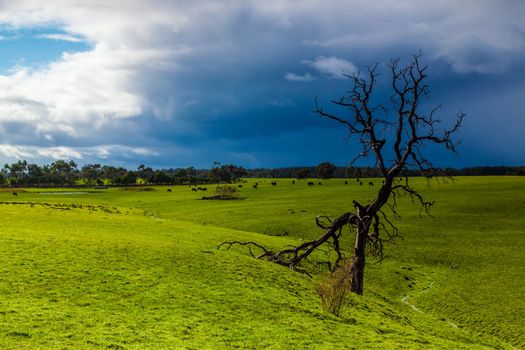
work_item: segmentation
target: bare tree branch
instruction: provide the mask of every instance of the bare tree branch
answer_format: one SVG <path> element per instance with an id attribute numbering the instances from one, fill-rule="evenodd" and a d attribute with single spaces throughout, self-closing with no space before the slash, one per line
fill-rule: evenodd
<path id="1" fill-rule="evenodd" d="M 382 209 L 386 204 L 395 217 L 399 217 L 397 210 L 398 198 L 404 194 L 420 206 L 420 214 L 424 212 L 429 215 L 434 202 L 428 201 L 411 185 L 406 171 L 415 168 L 428 178 L 447 175 L 423 154 L 424 145 L 430 144 L 442 145 L 446 150 L 456 153 L 459 142 L 452 139 L 462 125 L 465 114 L 461 111 L 457 114 L 455 123 L 449 129 L 437 130 L 441 120 L 436 116 L 440 109 L 440 104 L 425 114 L 420 111 L 423 100 L 429 96 L 429 87 L 426 82 L 428 66 L 421 63 L 422 52 L 412 56 L 411 62 L 403 66 L 398 59 L 392 59 L 387 66 L 391 76 L 392 94 L 389 99 L 394 108 L 390 112 L 381 104 L 376 104 L 374 94 L 379 72 L 377 64 L 372 65 L 362 74 L 345 75 L 352 86 L 346 95 L 331 101 L 335 108 L 341 109 L 341 114 L 325 111 L 315 98 L 315 113 L 321 117 L 334 121 L 348 129 L 349 139 L 357 138 L 362 147 L 361 152 L 352 160 L 351 164 L 361 158 L 373 157 L 383 179 L 382 184 L 373 200 L 366 204 L 362 204 L 356 200 L 352 201 L 356 213 L 347 212 L 334 219 L 326 215 L 317 216 L 315 223 L 325 232 L 318 238 L 293 247 L 273 252 L 253 242 L 224 242 L 229 247 L 233 244 L 247 245 L 252 256 L 265 259 L 297 270 L 299 265 L 310 257 L 313 252 L 324 247 L 329 247 L 328 260 L 320 263 L 335 268 L 344 258 L 345 248 L 340 246 L 344 226 L 355 231 L 352 264 L 350 270 L 352 291 L 359 294 L 363 293 L 363 280 L 367 249 L 370 254 L 381 260 L 383 256 L 384 243 L 390 242 L 400 235 L 398 229 Z M 253 254 L 251 247 L 258 248 L 262 253 L 258 255 Z M 394 159 L 387 162 L 385 155 L 393 155 Z M 335 259 L 330 261 L 330 253 L 335 254 Z M 387 135 L 395 135 L 388 141 Z"/>

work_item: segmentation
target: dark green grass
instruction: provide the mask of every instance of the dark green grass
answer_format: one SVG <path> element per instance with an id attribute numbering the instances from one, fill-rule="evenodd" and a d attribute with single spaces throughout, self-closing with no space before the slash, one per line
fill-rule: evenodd
<path id="1" fill-rule="evenodd" d="M 252 240 L 277 248 L 319 234 L 312 219 L 320 212 L 335 215 L 347 210 L 351 199 L 371 198 L 376 187 L 360 186 L 351 182 L 346 187 L 341 180 L 324 181 L 322 186 L 308 187 L 305 183 L 291 184 L 291 180 L 278 180 L 278 186 L 272 187 L 269 180 L 256 180 L 261 184 L 256 191 L 247 183 L 240 191 L 242 199 L 235 201 L 201 201 L 202 192 L 196 194 L 187 187 L 173 187 L 171 194 L 161 187 L 148 193 L 112 189 L 90 194 L 64 195 L 44 195 L 31 190 L 14 198 L 10 193 L 0 193 L 0 201 L 15 201 L 21 204 L 0 204 L 0 258 L 2 273 L 0 284 L 0 344 L 5 348 L 275 348 L 462 348 L 523 346 L 524 289 L 523 229 L 525 182 L 522 178 L 460 178 L 453 184 L 427 186 L 423 181 L 417 180 L 424 193 L 437 201 L 433 218 L 418 215 L 418 209 L 406 201 L 400 201 L 401 219 L 397 221 L 404 238 L 386 248 L 387 258 L 381 265 L 371 260 L 367 268 L 364 297 L 351 296 L 341 318 L 324 313 L 310 279 L 281 267 L 251 258 L 243 248 L 217 252 L 216 245 L 226 239 Z"/>

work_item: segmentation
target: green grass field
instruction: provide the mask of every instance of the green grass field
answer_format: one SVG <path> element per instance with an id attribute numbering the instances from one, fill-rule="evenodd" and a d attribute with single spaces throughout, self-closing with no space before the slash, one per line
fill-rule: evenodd
<path id="1" fill-rule="evenodd" d="M 378 186 L 360 186 L 351 180 L 347 186 L 342 179 L 323 180 L 323 186 L 309 187 L 302 181 L 293 185 L 291 180 L 279 179 L 277 186 L 270 186 L 271 179 L 249 180 L 240 191 L 241 200 L 225 201 L 203 201 L 204 192 L 192 192 L 187 186 L 154 188 L 146 191 L 113 188 L 108 190 L 81 190 L 75 194 L 49 194 L 57 189 L 19 189 L 16 197 L 6 190 L 0 194 L 0 348 L 16 349 L 101 349 L 230 349 L 235 348 L 268 349 L 419 349 L 423 348 L 480 349 L 525 347 L 525 177 L 474 177 L 456 179 L 454 183 L 428 185 L 422 178 L 412 180 L 426 197 L 436 201 L 431 217 L 419 215 L 419 209 L 407 198 L 399 202 L 400 219 L 395 219 L 403 238 L 385 247 L 386 259 L 379 264 L 370 258 L 366 271 L 365 296 L 350 295 L 341 316 L 337 317 L 325 312 L 313 286 L 324 273 L 316 270 L 313 279 L 274 264 L 253 259 L 245 249 L 217 250 L 215 246 L 226 240 L 250 240 L 275 248 L 297 244 L 320 233 L 313 222 L 317 214 L 336 215 L 348 210 L 352 199 L 371 199 Z M 256 181 L 261 185 L 256 190 L 250 185 Z"/>

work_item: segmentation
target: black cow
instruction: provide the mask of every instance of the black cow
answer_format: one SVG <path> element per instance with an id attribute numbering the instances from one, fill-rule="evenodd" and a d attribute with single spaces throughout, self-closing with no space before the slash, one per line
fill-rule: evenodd
<path id="1" fill-rule="evenodd" d="M 369 185 L 370 186 L 374 186 L 374 183 L 373 182 L 369 182 L 368 186 Z"/>
<path id="2" fill-rule="evenodd" d="M 314 186 L 315 185 L 314 182 L 308 182 L 308 186 Z"/>
<path id="3" fill-rule="evenodd" d="M 167 189 L 167 192 L 172 192 L 172 189 Z"/>
<path id="4" fill-rule="evenodd" d="M 18 196 L 18 193 L 16 192 L 12 192 L 13 197 L 14 196 Z"/>

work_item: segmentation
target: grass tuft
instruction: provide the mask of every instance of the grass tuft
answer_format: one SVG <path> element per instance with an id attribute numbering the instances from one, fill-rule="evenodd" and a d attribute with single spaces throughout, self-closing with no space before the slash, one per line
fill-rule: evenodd
<path id="1" fill-rule="evenodd" d="M 321 299 L 323 307 L 325 310 L 337 316 L 339 316 L 345 304 L 346 297 L 350 290 L 351 276 L 350 272 L 351 260 L 347 259 L 342 266 L 337 267 L 335 271 L 328 277 L 317 282 L 314 288 Z"/>

